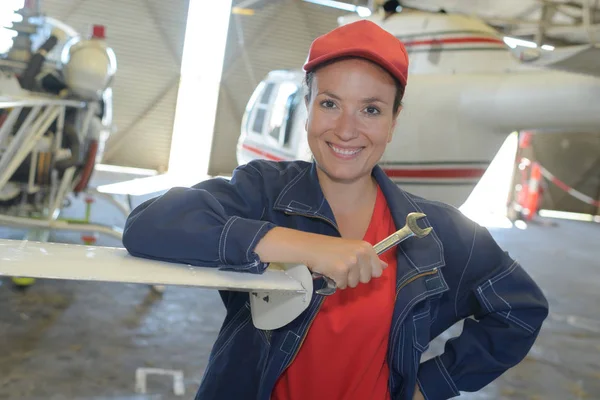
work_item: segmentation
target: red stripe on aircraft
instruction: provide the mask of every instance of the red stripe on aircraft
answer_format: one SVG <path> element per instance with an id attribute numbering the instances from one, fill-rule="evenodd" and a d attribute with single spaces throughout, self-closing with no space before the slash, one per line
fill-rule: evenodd
<path id="1" fill-rule="evenodd" d="M 285 159 L 281 157 L 276 156 L 258 148 L 243 143 L 242 147 L 246 150 L 250 151 L 254 153 L 264 157 L 267 159 L 274 161 L 284 161 Z"/>
<path id="2" fill-rule="evenodd" d="M 441 168 L 419 169 L 384 169 L 384 172 L 391 178 L 416 178 L 439 179 L 477 178 L 481 178 L 487 169 L 480 168 Z"/>
<path id="3" fill-rule="evenodd" d="M 434 39 L 423 40 L 409 41 L 404 42 L 406 47 L 424 45 L 447 44 L 463 44 L 486 43 L 493 43 L 498 44 L 505 45 L 504 41 L 495 38 L 483 37 L 463 37 L 461 38 L 456 38 Z"/>
<path id="4" fill-rule="evenodd" d="M 487 169 L 484 168 L 433 168 L 411 169 L 383 168 L 384 172 L 391 178 L 411 178 L 434 179 L 453 179 L 476 178 L 481 178 Z M 251 145 L 243 144 L 242 147 L 246 150 L 250 151 L 267 159 L 274 161 L 285 161 L 286 159 L 272 154 Z"/>

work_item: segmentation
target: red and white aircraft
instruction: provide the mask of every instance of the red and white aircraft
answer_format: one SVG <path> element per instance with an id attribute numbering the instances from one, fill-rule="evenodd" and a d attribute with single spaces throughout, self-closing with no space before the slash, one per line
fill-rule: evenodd
<path id="1" fill-rule="evenodd" d="M 578 46 L 548 51 L 528 49 L 518 52 L 506 44 L 502 35 L 481 20 L 470 16 L 409 10 L 387 17 L 375 14 L 368 18 L 396 36 L 405 43 L 410 59 L 409 81 L 393 141 L 389 144 L 380 164 L 392 179 L 409 192 L 456 206 L 462 205 L 479 181 L 509 134 L 515 131 L 526 130 L 539 133 L 597 131 L 600 126 L 600 47 Z M 248 104 L 242 123 L 237 149 L 237 160 L 240 165 L 256 158 L 275 160 L 310 159 L 305 130 L 306 109 L 303 98 L 302 71 L 271 71 L 256 88 Z M 598 59 L 596 70 L 578 60 L 584 53 L 587 59 Z M 343 24 L 358 20 L 359 16 L 349 16 L 338 19 Z"/>

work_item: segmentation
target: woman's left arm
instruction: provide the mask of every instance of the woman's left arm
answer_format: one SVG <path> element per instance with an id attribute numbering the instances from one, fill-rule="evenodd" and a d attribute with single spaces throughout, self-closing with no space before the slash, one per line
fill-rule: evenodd
<path id="1" fill-rule="evenodd" d="M 448 300 L 440 307 L 436 324 L 439 330 L 465 318 L 461 336 L 448 340 L 443 354 L 420 364 L 418 376 L 418 383 L 425 400 L 447 399 L 460 395 L 459 391 L 472 392 L 480 390 L 523 359 L 533 345 L 548 314 L 548 303 L 540 288 L 520 265 L 498 246 L 487 229 L 475 224 L 470 250 L 464 266 L 460 271 L 452 271 L 460 278 L 448 293 Z"/>

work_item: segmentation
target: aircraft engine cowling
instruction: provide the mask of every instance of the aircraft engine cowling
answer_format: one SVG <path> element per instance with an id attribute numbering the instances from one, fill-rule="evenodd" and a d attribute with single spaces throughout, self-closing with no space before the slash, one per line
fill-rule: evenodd
<path id="1" fill-rule="evenodd" d="M 72 92 L 86 100 L 97 100 L 101 98 L 103 93 L 110 85 L 117 69 L 116 57 L 114 52 L 106 43 L 104 39 L 104 32 L 103 27 L 98 26 L 94 26 L 92 37 L 88 39 L 83 39 L 79 37 L 73 38 L 65 44 L 61 57 L 61 61 L 63 65 L 63 72 L 66 84 Z"/>

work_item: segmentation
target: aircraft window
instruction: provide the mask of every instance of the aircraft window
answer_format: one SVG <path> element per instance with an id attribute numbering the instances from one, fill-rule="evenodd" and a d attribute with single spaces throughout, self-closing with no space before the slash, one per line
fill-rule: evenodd
<path id="1" fill-rule="evenodd" d="M 288 116 L 286 121 L 284 143 L 286 146 L 289 142 L 289 138 L 290 138 L 293 125 L 290 121 L 294 121 L 294 116 L 299 104 L 301 103 L 302 97 L 301 93 L 298 92 L 294 95 L 289 97 L 288 101 L 289 103 L 289 109 Z"/>
<path id="2" fill-rule="evenodd" d="M 260 108 L 256 110 L 256 112 L 253 124 L 252 130 L 257 133 L 261 133 L 262 131 L 263 125 L 265 118 L 266 114 L 266 110 L 264 109 L 260 109 Z"/>
<path id="3" fill-rule="evenodd" d="M 285 134 L 286 128 L 295 98 L 299 88 L 295 83 L 289 82 L 284 82 L 279 85 L 273 104 L 270 117 L 268 132 L 269 136 L 278 142 L 278 144 L 282 145 L 286 144 L 288 135 Z"/>
<path id="4" fill-rule="evenodd" d="M 272 93 L 276 83 L 269 83 L 264 86 L 264 90 L 262 92 L 260 96 L 260 101 L 256 103 L 253 110 L 254 118 L 252 122 L 252 127 L 251 132 L 258 134 L 262 134 L 265 121 L 269 105 L 269 101 Z"/>
<path id="5" fill-rule="evenodd" d="M 266 87 L 261 97 L 260 103 L 268 106 L 270 98 L 275 85 L 274 83 L 269 83 Z"/>

